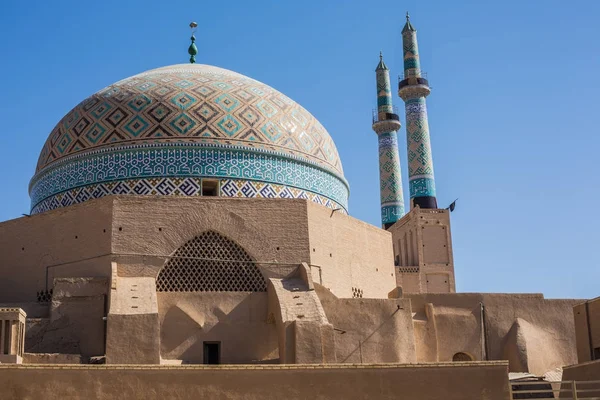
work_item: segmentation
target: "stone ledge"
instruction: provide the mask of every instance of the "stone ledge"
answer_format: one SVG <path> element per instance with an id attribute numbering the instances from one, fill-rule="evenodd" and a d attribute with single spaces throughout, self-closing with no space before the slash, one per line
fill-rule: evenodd
<path id="1" fill-rule="evenodd" d="M 250 369 L 263 370 L 280 370 L 337 369 L 399 369 L 403 368 L 407 369 L 430 368 L 457 368 L 474 367 L 497 366 L 504 366 L 508 369 L 508 361 L 480 361 L 458 362 L 443 362 L 404 364 L 383 363 L 381 364 L 289 364 L 267 365 L 240 364 L 218 365 L 123 365 L 116 364 L 112 365 L 96 365 L 92 364 L 88 365 L 67 364 L 59 365 L 54 364 L 16 365 L 14 364 L 10 365 L 0 364 L 0 370 L 5 369 L 47 369 L 58 370 L 62 369 L 67 370 L 246 370 Z"/>
<path id="2" fill-rule="evenodd" d="M 0 320 L 19 320 L 23 322 L 26 317 L 26 314 L 23 309 L 19 308 L 12 307 L 10 308 L 0 308 Z"/>

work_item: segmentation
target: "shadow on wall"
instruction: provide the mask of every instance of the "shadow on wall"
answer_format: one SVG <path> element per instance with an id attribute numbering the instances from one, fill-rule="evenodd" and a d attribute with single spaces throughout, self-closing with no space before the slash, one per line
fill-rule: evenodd
<path id="1" fill-rule="evenodd" d="M 338 298 L 321 285 L 315 284 L 315 288 L 329 321 L 334 327 L 336 334 L 335 338 L 336 356 L 338 362 L 349 363 L 408 363 L 416 361 L 412 318 L 409 301 L 405 299 L 354 299 Z"/>
<path id="2" fill-rule="evenodd" d="M 379 334 L 382 329 L 387 328 L 386 325 L 393 324 L 392 320 L 400 310 L 400 308 L 398 308 L 388 317 L 383 320 L 379 326 L 373 327 L 373 331 L 363 338 L 359 339 L 355 348 L 349 352 L 345 358 L 341 362 L 343 363 L 348 362 L 352 359 L 356 359 L 358 355 L 362 364 L 364 357 L 363 354 L 363 347 L 368 347 L 370 344 L 369 340 L 375 336 L 373 335 Z"/>
<path id="3" fill-rule="evenodd" d="M 267 310 L 268 298 L 266 292 L 198 292 L 192 293 L 158 292 L 158 298 L 161 332 L 161 355 L 162 359 L 180 360 L 184 363 L 199 364 L 204 362 L 204 342 L 220 342 L 221 363 L 233 364 L 240 363 L 277 363 L 279 359 L 278 341 L 275 323 L 267 323 Z"/>

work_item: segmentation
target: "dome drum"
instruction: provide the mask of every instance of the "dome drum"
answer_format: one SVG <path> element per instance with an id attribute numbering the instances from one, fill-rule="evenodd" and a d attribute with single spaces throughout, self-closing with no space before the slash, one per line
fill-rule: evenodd
<path id="1" fill-rule="evenodd" d="M 347 187 L 345 182 L 331 173 L 316 166 L 262 152 L 190 145 L 177 147 L 160 145 L 125 148 L 110 152 L 102 151 L 89 155 L 74 157 L 35 177 L 32 181 L 30 192 L 32 203 L 32 213 L 41 212 L 112 194 L 201 196 L 202 180 L 215 179 L 219 182 L 217 195 L 227 197 L 305 198 L 332 208 L 341 208 L 347 212 Z"/>

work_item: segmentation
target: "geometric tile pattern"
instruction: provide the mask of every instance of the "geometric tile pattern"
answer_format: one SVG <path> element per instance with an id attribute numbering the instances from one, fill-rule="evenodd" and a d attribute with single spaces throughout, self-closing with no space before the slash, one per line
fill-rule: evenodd
<path id="1" fill-rule="evenodd" d="M 416 31 L 412 30 L 408 30 L 402 33 L 403 44 L 403 48 L 404 72 L 404 77 L 415 76 L 420 76 L 421 74 L 417 39 L 416 35 Z"/>
<path id="2" fill-rule="evenodd" d="M 348 194 L 347 184 L 335 175 L 316 166 L 294 160 L 291 156 L 285 157 L 273 155 L 266 151 L 251 152 L 243 148 L 217 147 L 208 148 L 202 145 L 188 145 L 184 147 L 160 145 L 131 146 L 111 151 L 102 150 L 70 157 L 42 170 L 31 182 L 30 193 L 33 208 L 37 208 L 37 204 L 53 196 L 73 189 L 135 178 L 158 179 L 165 177 L 194 178 L 206 177 L 221 178 L 241 178 L 294 187 L 321 195 L 347 208 Z"/>
<path id="3" fill-rule="evenodd" d="M 380 189 L 381 211 L 382 224 L 394 223 L 404 216 L 404 207 L 402 181 L 400 169 L 400 161 L 398 151 L 397 132 L 390 132 L 388 133 L 379 135 L 379 152 L 380 174 Z"/>
<path id="4" fill-rule="evenodd" d="M 266 292 L 266 285 L 265 280 L 254 261 L 246 251 L 236 243 L 214 231 L 207 231 L 192 239 L 176 250 L 173 255 L 161 270 L 156 280 L 156 291 L 161 292 Z"/>
<path id="5" fill-rule="evenodd" d="M 406 115 L 406 126 L 409 175 L 410 197 L 435 197 L 436 195 L 430 137 L 426 104 L 425 95 L 416 93 L 404 98 Z M 411 76 L 421 77 L 421 73 L 416 32 L 408 20 L 402 35 L 403 39 L 404 67 L 405 78 Z M 412 29 L 407 29 L 408 25 Z"/>
<path id="6" fill-rule="evenodd" d="M 405 100 L 407 141 L 409 173 L 410 198 L 428 196 L 435 197 L 434 173 L 426 105 L 424 96 L 416 98 Z"/>
<path id="7" fill-rule="evenodd" d="M 97 148 L 112 147 L 119 144 L 176 142 L 183 143 L 214 143 L 270 149 L 310 160 L 341 175 L 342 168 L 335 145 L 326 130 L 309 112 L 289 98 L 265 84 L 226 69 L 198 64 L 182 64 L 151 70 L 115 83 L 86 99 L 66 115 L 52 131 L 42 151 L 38 162 L 37 171 L 64 157 Z"/>
<path id="8" fill-rule="evenodd" d="M 395 131 L 378 133 L 379 157 L 380 195 L 382 225 L 390 224 L 395 222 L 404 216 L 404 204 L 401 171 L 397 135 Z M 382 59 L 376 71 L 378 101 L 378 113 L 394 113 L 392 102 L 391 88 L 389 72 Z"/>
<path id="9" fill-rule="evenodd" d="M 385 67 L 387 69 L 380 68 L 376 69 L 377 97 L 378 113 L 393 113 L 392 98 L 391 85 L 390 81 L 389 70 Z M 381 65 L 385 66 L 382 60 L 380 64 Z"/>
<path id="10" fill-rule="evenodd" d="M 258 181 L 254 181 L 234 180 L 228 179 L 221 181 L 221 196 L 228 197 L 249 197 L 272 198 L 286 198 L 305 199 L 332 209 L 338 209 L 343 213 L 347 213 L 346 209 L 334 201 L 328 198 L 315 193 L 296 188 L 280 185 L 276 185 Z"/>
<path id="11" fill-rule="evenodd" d="M 31 213 L 35 214 L 59 208 L 110 195 L 151 195 L 174 196 L 201 196 L 201 178 L 160 177 L 156 178 L 133 179 L 94 184 L 75 188 L 51 196 L 38 203 L 32 208 Z M 288 198 L 299 198 L 308 200 L 332 209 L 339 208 L 343 214 L 347 211 L 337 203 L 323 196 L 303 190 L 284 186 L 255 181 L 225 179 L 220 181 L 220 191 L 219 196 L 228 197 Z"/>
<path id="12" fill-rule="evenodd" d="M 251 180 L 297 188 L 347 208 L 348 189 L 335 145 L 326 130 L 309 112 L 287 97 L 266 85 L 237 73 L 220 68 L 196 64 L 182 64 L 151 70 L 113 84 L 80 103 L 60 121 L 51 133 L 41 152 L 35 174 L 30 183 L 31 208 L 36 210 L 83 201 L 87 198 L 99 197 L 103 188 L 131 180 L 137 182 L 148 182 L 161 178 L 196 178 L 209 177 Z M 137 190 L 159 190 L 155 187 L 143 189 L 142 185 Z M 122 188 L 123 193 L 136 191 Z M 77 197 L 70 198 L 76 191 Z"/>

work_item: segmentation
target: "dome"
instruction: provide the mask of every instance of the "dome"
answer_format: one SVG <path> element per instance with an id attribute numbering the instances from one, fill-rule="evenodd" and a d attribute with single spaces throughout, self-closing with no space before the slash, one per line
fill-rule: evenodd
<path id="1" fill-rule="evenodd" d="M 347 210 L 348 188 L 334 141 L 320 123 L 305 109 L 278 91 L 260 82 L 228 70 L 208 65 L 182 64 L 151 70 L 120 81 L 102 90 L 80 103 L 63 118 L 52 131 L 41 152 L 35 174 L 30 183 L 32 214 L 112 194 L 184 195 L 188 196 L 215 195 L 231 197 L 262 197 L 305 198 L 329 207 Z"/>

